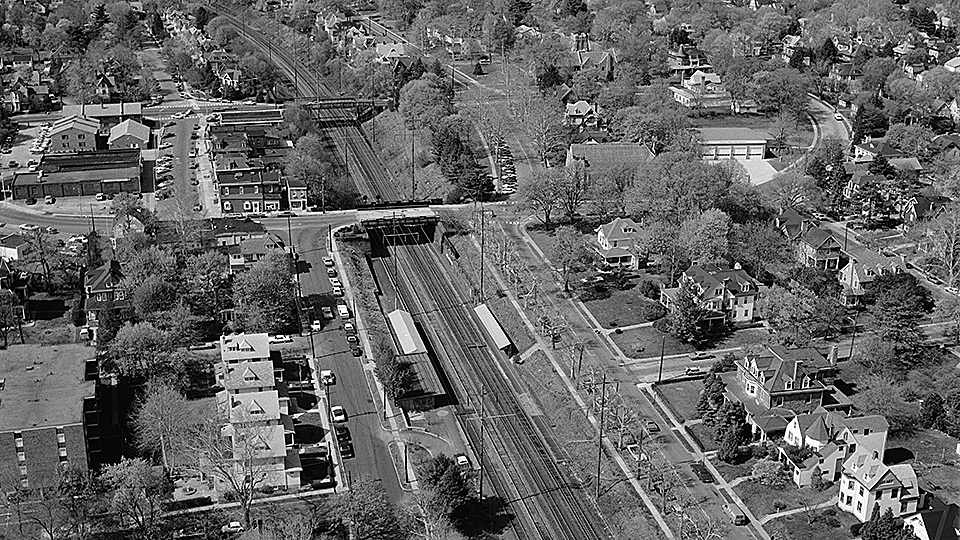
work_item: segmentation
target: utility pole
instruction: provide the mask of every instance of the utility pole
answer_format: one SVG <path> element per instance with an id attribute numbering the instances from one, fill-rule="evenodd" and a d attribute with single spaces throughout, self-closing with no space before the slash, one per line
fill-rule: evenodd
<path id="1" fill-rule="evenodd" d="M 665 344 L 665 335 L 662 337 L 661 352 L 659 364 L 658 377 L 658 382 L 662 382 L 662 374 L 664 358 Z"/>
<path id="2" fill-rule="evenodd" d="M 413 127 L 411 130 L 411 162 L 410 166 L 411 176 L 411 201 L 416 200 L 416 186 L 415 163 L 415 130 Z"/>
<path id="3" fill-rule="evenodd" d="M 480 267 L 479 290 L 480 303 L 482 303 L 484 298 L 484 267 L 485 229 L 485 213 L 482 200 L 481 198 L 480 207 L 481 214 L 480 219 L 480 256 Z"/>
<path id="4" fill-rule="evenodd" d="M 601 385 L 601 397 L 600 420 L 598 438 L 597 463 L 597 472 L 596 499 L 599 501 L 601 484 L 601 469 L 603 432 L 604 426 L 604 419 L 606 396 L 605 387 L 607 383 L 606 380 L 606 374 L 604 374 Z"/>

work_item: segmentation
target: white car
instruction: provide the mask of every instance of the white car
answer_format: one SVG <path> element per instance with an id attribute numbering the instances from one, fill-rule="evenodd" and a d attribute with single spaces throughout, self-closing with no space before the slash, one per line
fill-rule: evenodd
<path id="1" fill-rule="evenodd" d="M 238 521 L 232 521 L 225 525 L 221 528 L 221 532 L 225 534 L 234 533 L 240 533 L 244 531 L 243 525 Z"/>
<path id="2" fill-rule="evenodd" d="M 269 343 L 271 344 L 292 343 L 294 339 L 290 336 L 284 335 L 279 335 L 269 336 Z"/>
<path id="3" fill-rule="evenodd" d="M 323 327 L 322 322 L 318 320 L 314 320 L 311 324 L 310 326 L 311 330 L 315 332 L 319 332 L 322 331 Z"/>
<path id="4" fill-rule="evenodd" d="M 27 223 L 19 225 L 19 229 L 24 232 L 33 232 L 37 231 L 41 228 L 40 227 L 34 224 L 25 224 Z"/>
<path id="5" fill-rule="evenodd" d="M 325 385 L 332 385 L 336 384 L 336 377 L 334 373 L 330 370 L 321 370 L 320 376 L 321 382 Z"/>
<path id="6" fill-rule="evenodd" d="M 332 258 L 328 257 L 324 257 L 323 260 L 325 266 L 328 267 L 332 267 L 334 266 L 334 262 Z"/>
<path id="7" fill-rule="evenodd" d="M 331 407 L 331 415 L 333 422 L 338 423 L 345 423 L 348 419 L 346 411 L 343 407 L 338 405 Z"/>
<path id="8" fill-rule="evenodd" d="M 323 318 L 326 319 L 333 319 L 334 315 L 331 307 L 329 306 L 322 306 L 321 309 L 321 313 Z"/>
<path id="9" fill-rule="evenodd" d="M 164 149 L 172 148 L 172 143 L 168 142 L 163 142 L 159 147 L 159 149 L 163 150 Z"/>
<path id="10" fill-rule="evenodd" d="M 335 277 L 334 277 L 329 278 L 329 279 L 332 286 L 338 288 L 342 287 L 342 284 L 339 279 Z"/>
<path id="11" fill-rule="evenodd" d="M 354 334 L 357 332 L 353 323 L 348 321 L 343 323 L 343 330 L 348 334 Z"/>

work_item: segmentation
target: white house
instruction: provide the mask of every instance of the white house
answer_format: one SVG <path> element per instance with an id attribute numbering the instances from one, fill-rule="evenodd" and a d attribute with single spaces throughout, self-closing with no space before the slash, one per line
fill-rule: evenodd
<path id="1" fill-rule="evenodd" d="M 945 63 L 944 66 L 947 71 L 955 73 L 960 71 L 960 56 L 956 56 L 958 57 L 953 58 Z"/>
<path id="2" fill-rule="evenodd" d="M 876 452 L 880 455 L 884 453 L 888 427 L 888 423 L 883 416 L 876 415 L 850 418 L 841 413 L 823 411 L 806 414 L 799 414 L 789 422 L 784 434 L 784 442 L 794 449 L 790 451 L 783 447 L 779 449 L 780 459 L 792 468 L 792 479 L 799 488 L 809 486 L 815 474 L 819 474 L 823 480 L 833 482 L 839 479 L 843 464 L 847 458 L 857 452 Z M 802 452 L 798 456 L 797 449 Z"/>
<path id="3" fill-rule="evenodd" d="M 862 522 L 870 520 L 875 510 L 884 513 L 889 508 L 896 517 L 915 513 L 921 506 L 920 501 L 921 497 L 916 474 L 911 465 L 903 464 L 888 466 L 883 463 L 879 452 L 858 452 L 848 458 L 843 467 L 838 498 L 838 505 L 841 510 L 851 513 Z"/>
<path id="4" fill-rule="evenodd" d="M 24 255 L 28 245 L 28 241 L 24 236 L 17 234 L 10 234 L 0 237 L 0 258 L 6 261 L 16 260 L 20 260 Z"/>
<path id="5" fill-rule="evenodd" d="M 639 227 L 631 218 L 617 218 L 612 221 L 599 227 L 595 231 L 597 235 L 597 251 L 608 266 L 632 269 L 637 269 L 639 262 L 639 258 L 635 251 L 634 244 Z"/>
<path id="6" fill-rule="evenodd" d="M 843 287 L 841 294 L 841 302 L 847 306 L 854 306 L 859 304 L 869 284 L 879 276 L 891 274 L 898 274 L 906 271 L 905 265 L 902 259 L 898 257 L 889 257 L 867 252 L 849 260 L 847 264 L 842 268 L 838 277 Z"/>

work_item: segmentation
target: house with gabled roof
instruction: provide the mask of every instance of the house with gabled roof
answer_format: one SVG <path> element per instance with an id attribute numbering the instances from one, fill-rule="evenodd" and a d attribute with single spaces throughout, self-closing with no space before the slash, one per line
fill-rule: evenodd
<path id="1" fill-rule="evenodd" d="M 84 309 L 91 332 L 91 340 L 96 340 L 99 314 L 105 310 L 124 307 L 129 304 L 121 285 L 124 278 L 120 263 L 115 260 L 111 260 L 98 267 L 88 270 L 84 276 Z"/>
<path id="2" fill-rule="evenodd" d="M 568 149 L 565 164 L 570 166 L 577 162 L 582 162 L 587 172 L 604 171 L 605 167 L 628 166 L 635 166 L 652 160 L 654 156 L 653 152 L 643 143 L 614 142 L 591 143 L 572 143 Z"/>
<path id="3" fill-rule="evenodd" d="M 852 410 L 852 402 L 831 383 L 836 372 L 835 359 L 828 360 L 814 348 L 789 348 L 781 346 L 768 346 L 762 351 L 748 354 L 737 359 L 737 371 L 719 374 L 726 386 L 726 400 L 742 403 L 747 413 L 747 420 L 755 440 L 770 440 L 783 435 L 790 421 L 798 414 L 815 412 L 820 409 L 848 413 Z"/>
<path id="4" fill-rule="evenodd" d="M 111 128 L 108 140 L 108 145 L 110 149 L 120 149 L 129 148 L 148 149 L 150 138 L 150 128 L 134 120 L 128 119 Z"/>
<path id="5" fill-rule="evenodd" d="M 833 271 L 839 270 L 842 250 L 842 244 L 835 238 L 833 234 L 818 227 L 810 227 L 804 233 L 800 235 L 796 243 L 797 247 L 797 260 L 805 266 Z"/>
<path id="6" fill-rule="evenodd" d="M 268 335 L 264 333 L 256 334 L 233 334 L 221 335 L 220 342 L 221 359 L 228 364 L 233 364 L 245 361 L 250 361 L 269 360 L 271 357 L 271 353 Z"/>
<path id="7" fill-rule="evenodd" d="M 594 105 L 584 100 L 580 100 L 574 103 L 569 103 L 565 105 L 564 123 L 582 130 L 587 129 L 587 130 L 596 129 L 600 121 L 601 110 L 599 105 Z"/>
<path id="8" fill-rule="evenodd" d="M 774 218 L 774 226 L 779 230 L 791 241 L 796 241 L 810 228 L 819 226 L 819 220 L 808 214 L 794 208 L 788 208 Z"/>
<path id="9" fill-rule="evenodd" d="M 799 414 L 789 422 L 784 434 L 785 447 L 779 447 L 779 459 L 792 470 L 792 479 L 799 488 L 810 486 L 815 475 L 819 475 L 825 481 L 836 482 L 842 473 L 842 467 L 847 458 L 857 452 L 878 452 L 882 455 L 885 449 L 888 427 L 888 423 L 883 416 L 877 415 L 849 417 L 841 413 L 822 410 L 813 413 Z"/>
<path id="10" fill-rule="evenodd" d="M 930 195 L 915 195 L 903 201 L 899 210 L 901 217 L 905 224 L 915 223 L 921 221 L 935 218 L 941 214 L 950 203 L 954 202 L 949 198 L 944 196 Z"/>
<path id="11" fill-rule="evenodd" d="M 840 294 L 841 303 L 846 306 L 853 306 L 860 305 L 868 287 L 878 276 L 897 274 L 906 272 L 905 261 L 900 257 L 885 256 L 865 250 L 851 257 L 838 275 L 840 281 L 843 287 Z"/>
<path id="12" fill-rule="evenodd" d="M 862 522 L 868 522 L 875 512 L 883 513 L 890 509 L 894 517 L 912 514 L 922 507 L 921 500 L 923 496 L 920 489 L 916 473 L 910 464 L 885 465 L 882 460 L 882 453 L 875 451 L 859 451 L 847 459 L 843 466 L 838 499 L 838 507 L 854 516 Z"/>
<path id="13" fill-rule="evenodd" d="M 285 252 L 285 244 L 281 238 L 275 233 L 268 233 L 262 236 L 249 238 L 242 240 L 239 244 L 228 249 L 229 259 L 229 273 L 236 274 L 248 270 L 257 262 L 263 259 L 273 252 Z"/>
<path id="14" fill-rule="evenodd" d="M 911 530 L 918 540 L 960 540 L 960 507 L 956 504 L 947 504 L 935 497 L 930 497 L 930 502 L 925 509 L 908 516 L 902 516 L 905 528 Z"/>
<path id="15" fill-rule="evenodd" d="M 97 121 L 89 118 L 72 115 L 60 119 L 54 123 L 49 133 L 50 147 L 50 153 L 75 152 L 96 150 L 98 146 L 97 141 L 100 125 Z"/>
<path id="16" fill-rule="evenodd" d="M 669 310 L 675 308 L 679 287 L 691 282 L 697 291 L 700 303 L 709 311 L 705 317 L 703 323 L 709 331 L 722 331 L 727 324 L 751 322 L 756 314 L 755 304 L 759 294 L 759 287 L 756 281 L 737 264 L 732 267 L 723 267 L 713 264 L 695 265 L 684 271 L 679 280 L 678 287 L 661 289 L 660 303 Z"/>
<path id="17" fill-rule="evenodd" d="M 889 160 L 891 159 L 905 157 L 904 153 L 890 144 L 884 139 L 874 139 L 854 145 L 854 162 L 869 162 L 874 160 L 877 156 L 881 156 Z"/>
<path id="18" fill-rule="evenodd" d="M 615 218 L 614 220 L 595 229 L 597 236 L 597 250 L 606 265 L 613 267 L 635 270 L 639 264 L 639 256 L 636 251 L 635 243 L 639 225 L 629 218 Z"/>

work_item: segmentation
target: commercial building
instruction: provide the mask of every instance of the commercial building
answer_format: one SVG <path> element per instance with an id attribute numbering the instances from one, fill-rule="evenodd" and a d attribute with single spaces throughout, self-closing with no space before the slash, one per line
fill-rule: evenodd
<path id="1" fill-rule="evenodd" d="M 122 103 L 81 104 L 77 105 L 64 105 L 63 110 L 64 117 L 74 116 L 85 117 L 97 121 L 100 126 L 100 134 L 108 136 L 111 128 L 126 120 L 131 120 L 142 122 L 142 103 Z"/>
<path id="2" fill-rule="evenodd" d="M 108 143 L 109 148 L 114 150 L 131 148 L 142 149 L 148 148 L 150 140 L 150 129 L 146 126 L 134 120 L 127 119 L 111 128 Z"/>
<path id="3" fill-rule="evenodd" d="M 766 156 L 767 144 L 767 136 L 749 128 L 699 128 L 694 130 L 699 136 L 704 159 L 709 160 L 732 159 L 762 159 Z"/>
<path id="4" fill-rule="evenodd" d="M 94 350 L 82 345 L 68 345 L 42 346 L 31 344 L 11 346 L 0 352 L 0 492 L 10 492 L 19 487 L 31 489 L 56 487 L 59 468 L 68 464 L 84 468 L 99 465 L 99 454 L 101 450 Z"/>
<path id="5" fill-rule="evenodd" d="M 141 176 L 146 172 L 142 167 L 140 149 L 126 149 L 83 152 L 68 154 L 50 154 L 42 157 L 36 171 L 15 173 L 12 183 L 13 199 L 18 200 L 32 198 L 82 196 L 92 196 L 97 194 L 140 193 L 144 184 Z"/>
<path id="6" fill-rule="evenodd" d="M 98 149 L 97 137 L 99 130 L 99 122 L 88 118 L 73 116 L 67 116 L 55 122 L 52 127 L 49 134 L 50 140 L 50 153 L 56 153 L 89 151 Z"/>

